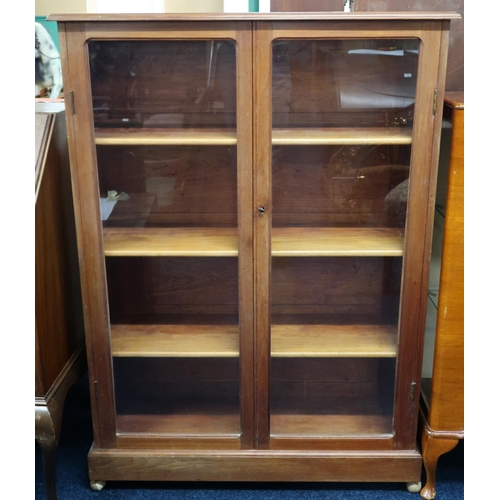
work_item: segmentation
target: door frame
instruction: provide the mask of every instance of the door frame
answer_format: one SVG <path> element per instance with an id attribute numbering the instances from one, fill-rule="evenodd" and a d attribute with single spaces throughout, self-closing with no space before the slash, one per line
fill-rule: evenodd
<path id="1" fill-rule="evenodd" d="M 254 37 L 254 207 L 265 207 L 264 214 L 254 208 L 255 295 L 256 333 L 255 360 L 256 428 L 258 449 L 388 449 L 415 449 L 417 427 L 421 371 L 435 196 L 448 41 L 449 20 L 405 21 L 374 20 L 349 22 L 335 21 L 255 21 Z M 276 39 L 340 39 L 377 38 L 416 38 L 420 40 L 420 52 L 416 91 L 410 173 L 400 307 L 398 355 L 397 359 L 394 414 L 394 434 L 391 439 L 333 438 L 275 439 L 270 436 L 270 347 L 272 190 L 272 147 L 271 143 L 272 121 L 272 89 L 271 44 Z"/>

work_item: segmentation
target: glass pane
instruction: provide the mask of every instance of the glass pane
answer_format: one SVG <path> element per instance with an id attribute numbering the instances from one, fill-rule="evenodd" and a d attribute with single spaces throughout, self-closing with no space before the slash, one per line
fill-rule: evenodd
<path id="1" fill-rule="evenodd" d="M 404 238 L 419 42 L 415 40 L 382 40 L 275 40 L 272 46 L 273 83 L 272 184 L 273 208 L 272 262 L 271 374 L 271 435 L 310 436 L 386 435 L 393 433 L 393 407 Z"/>
<path id="2" fill-rule="evenodd" d="M 235 129 L 236 124 L 235 45 L 234 41 L 147 41 L 89 42 L 89 49 L 94 119 L 96 127 L 116 127 L 223 128 Z"/>
<path id="3" fill-rule="evenodd" d="M 111 329 L 118 433 L 147 433 L 184 436 L 239 435 L 239 341 L 236 104 L 236 49 L 234 41 L 96 41 L 89 43 L 89 51 L 98 171 Z"/>

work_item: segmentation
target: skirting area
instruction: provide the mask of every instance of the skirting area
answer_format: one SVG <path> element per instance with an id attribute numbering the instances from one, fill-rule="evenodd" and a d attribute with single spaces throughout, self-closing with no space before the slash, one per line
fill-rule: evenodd
<path id="1" fill-rule="evenodd" d="M 92 443 L 92 435 L 88 380 L 85 375 L 69 392 L 65 404 L 61 437 L 58 456 L 57 489 L 59 500 L 95 500 L 118 499 L 157 500 L 155 499 L 184 500 L 313 500 L 334 499 L 373 500 L 382 499 L 386 500 L 409 499 L 420 500 L 420 495 L 408 493 L 403 483 L 204 483 L 108 482 L 102 491 L 96 492 L 90 489 L 88 477 L 87 455 Z M 464 497 L 464 445 L 461 441 L 456 449 L 440 458 L 437 474 L 437 491 L 436 500 L 458 500 Z M 35 499 L 40 500 L 45 499 L 41 453 L 35 443 Z"/>

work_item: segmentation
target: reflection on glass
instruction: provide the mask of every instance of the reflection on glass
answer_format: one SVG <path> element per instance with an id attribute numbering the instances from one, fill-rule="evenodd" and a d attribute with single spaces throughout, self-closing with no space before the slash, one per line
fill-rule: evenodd
<path id="1" fill-rule="evenodd" d="M 101 211 L 108 291 L 118 432 L 135 434 L 150 433 L 168 436 L 238 436 L 240 431 L 239 404 L 239 341 L 236 108 L 236 54 L 234 41 L 93 41 L 88 44 L 89 53 Z"/>
<path id="2" fill-rule="evenodd" d="M 348 126 L 352 127 L 404 125 L 410 125 L 412 121 L 418 62 L 418 40 L 276 40 L 272 46 L 273 68 L 273 127 L 294 126 L 335 127 Z"/>
<path id="3" fill-rule="evenodd" d="M 234 128 L 236 124 L 235 44 L 231 41 L 131 41 L 101 42 L 89 42 L 89 51 L 95 124 L 99 127 L 165 127 L 178 128 L 205 127 Z"/>
<path id="4" fill-rule="evenodd" d="M 385 40 L 275 40 L 272 46 L 273 81 L 272 86 L 273 119 L 272 180 L 273 212 L 272 267 L 271 375 L 271 434 L 306 436 L 388 435 L 392 433 L 393 406 L 404 237 L 419 45 L 417 40 Z"/>

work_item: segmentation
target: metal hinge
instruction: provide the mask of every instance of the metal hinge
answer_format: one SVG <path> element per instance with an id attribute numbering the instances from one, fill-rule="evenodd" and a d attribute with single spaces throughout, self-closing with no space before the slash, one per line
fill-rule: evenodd
<path id="1" fill-rule="evenodd" d="M 416 382 L 412 382 L 411 384 L 410 393 L 410 400 L 413 404 L 414 403 L 415 395 Z"/>
<path id="2" fill-rule="evenodd" d="M 438 91 L 436 88 L 434 91 L 433 109 L 433 115 L 435 115 L 436 114 L 437 106 Z"/>
<path id="3" fill-rule="evenodd" d="M 100 400 L 99 399 L 99 394 L 98 381 L 94 381 L 94 390 L 96 401 Z"/>
<path id="4" fill-rule="evenodd" d="M 75 114 L 75 106 L 74 93 L 71 89 L 70 94 L 70 98 L 72 114 Z"/>

